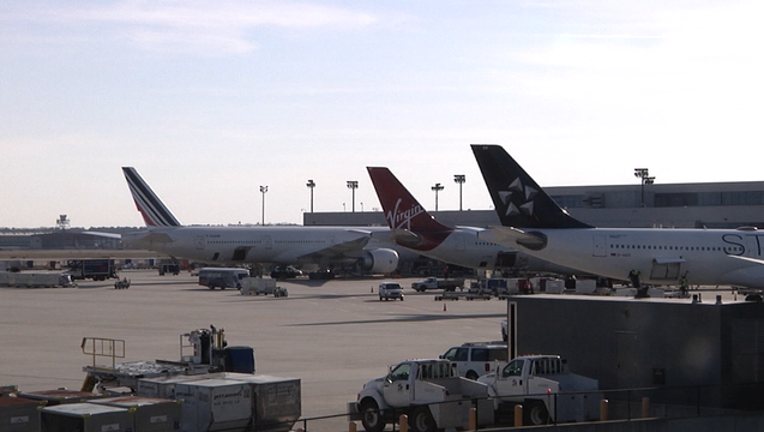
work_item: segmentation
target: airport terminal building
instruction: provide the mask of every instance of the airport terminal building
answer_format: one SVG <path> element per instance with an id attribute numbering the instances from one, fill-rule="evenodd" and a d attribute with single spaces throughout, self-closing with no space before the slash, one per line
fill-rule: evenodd
<path id="1" fill-rule="evenodd" d="M 596 227 L 651 228 L 728 228 L 751 227 L 764 228 L 764 182 L 736 182 L 732 183 L 711 183 L 593 186 L 549 187 L 544 189 L 559 205 L 567 209 L 573 217 Z M 378 212 L 346 212 L 304 213 L 303 220 L 304 225 L 348 225 L 355 226 L 386 225 L 384 214 Z M 431 211 L 442 222 L 449 225 L 483 227 L 500 225 L 494 210 Z"/>
<path id="2" fill-rule="evenodd" d="M 591 225 L 599 227 L 648 228 L 728 228 L 751 227 L 764 228 L 764 182 L 735 182 L 728 183 L 662 184 L 638 185 L 550 187 L 546 189 L 556 202 L 565 208 L 576 218 Z M 82 234 L 78 229 L 64 230 L 50 228 L 21 233 L 11 229 L 0 234 L 0 249 L 121 249 L 119 240 Z M 303 224 L 307 226 L 383 226 L 387 224 L 381 211 L 363 212 L 333 212 L 303 213 Z M 494 210 L 457 210 L 430 212 L 445 224 L 480 227 L 495 226 L 501 224 Z M 137 228 L 114 228 L 110 232 L 126 232 Z"/>

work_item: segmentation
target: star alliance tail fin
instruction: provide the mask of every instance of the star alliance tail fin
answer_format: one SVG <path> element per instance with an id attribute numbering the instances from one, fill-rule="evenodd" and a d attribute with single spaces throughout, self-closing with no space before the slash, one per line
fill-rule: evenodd
<path id="1" fill-rule="evenodd" d="M 556 204 L 502 147 L 495 145 L 473 144 L 472 149 L 482 173 L 502 225 L 518 228 L 593 228 L 577 220 Z"/>

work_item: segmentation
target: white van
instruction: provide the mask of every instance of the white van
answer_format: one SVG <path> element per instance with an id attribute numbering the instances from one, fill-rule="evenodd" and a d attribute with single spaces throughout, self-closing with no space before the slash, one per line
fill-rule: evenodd
<path id="1" fill-rule="evenodd" d="M 203 268 L 199 270 L 199 285 L 208 287 L 209 289 L 222 288 L 220 289 L 232 288 L 241 289 L 242 285 L 242 279 L 249 276 L 249 272 L 247 269 L 239 268 L 216 268 Z"/>

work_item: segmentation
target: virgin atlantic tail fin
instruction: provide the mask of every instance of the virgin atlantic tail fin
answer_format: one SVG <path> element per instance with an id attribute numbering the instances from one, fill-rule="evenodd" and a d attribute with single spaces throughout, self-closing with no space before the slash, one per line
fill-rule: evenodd
<path id="1" fill-rule="evenodd" d="M 135 203 L 138 210 L 141 214 L 147 227 L 174 227 L 181 226 L 181 224 L 142 178 L 133 167 L 122 167 L 123 171 Z"/>
<path id="2" fill-rule="evenodd" d="M 367 167 L 370 176 L 383 209 L 384 215 L 389 227 L 396 233 L 397 242 L 407 247 L 423 250 L 431 249 L 440 244 L 454 229 L 439 222 L 424 209 L 421 205 L 388 169 L 383 167 Z"/>
<path id="3" fill-rule="evenodd" d="M 502 147 L 496 145 L 475 144 L 471 146 L 487 186 L 502 225 L 517 228 L 592 228 L 591 226 L 577 220 L 556 204 Z"/>

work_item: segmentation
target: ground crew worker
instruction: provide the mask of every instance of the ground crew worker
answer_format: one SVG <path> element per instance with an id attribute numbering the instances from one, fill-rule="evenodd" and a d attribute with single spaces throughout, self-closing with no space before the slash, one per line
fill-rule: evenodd
<path id="1" fill-rule="evenodd" d="M 640 280 L 639 278 L 640 274 L 639 270 L 635 269 L 632 269 L 629 274 L 629 278 L 631 282 L 633 287 L 638 289 L 641 287 Z"/>

